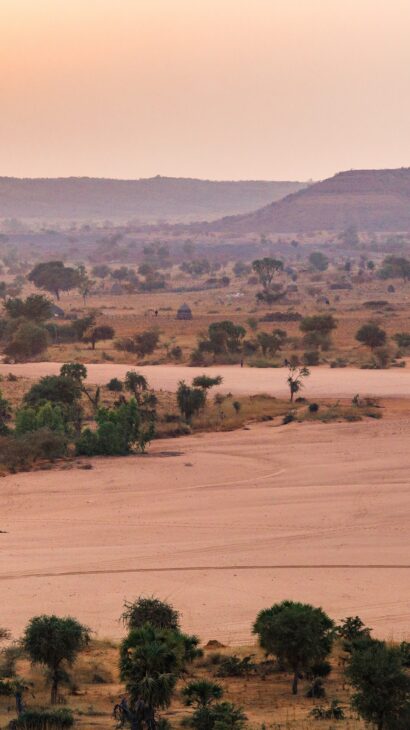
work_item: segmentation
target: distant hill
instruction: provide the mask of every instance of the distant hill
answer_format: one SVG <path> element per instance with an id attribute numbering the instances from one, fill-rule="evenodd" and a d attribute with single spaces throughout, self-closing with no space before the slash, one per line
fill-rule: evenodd
<path id="1" fill-rule="evenodd" d="M 321 182 L 316 183 L 277 202 L 272 203 L 249 214 L 225 218 L 206 226 L 207 230 L 244 234 L 252 232 L 265 233 L 292 233 L 323 230 L 341 230 L 353 225 L 360 230 L 389 231 L 410 231 L 410 167 L 390 170 L 358 170 L 343 172 Z"/>
<path id="2" fill-rule="evenodd" d="M 71 220 L 110 220 L 120 223 L 135 218 L 142 222 L 155 222 L 160 219 L 171 221 L 211 220 L 217 217 L 248 212 L 303 188 L 306 184 L 294 182 L 244 181 L 229 181 L 223 182 L 158 176 L 153 178 L 134 180 L 122 180 L 91 178 L 25 179 L 0 177 L 0 218 L 14 218 L 44 221 Z"/>

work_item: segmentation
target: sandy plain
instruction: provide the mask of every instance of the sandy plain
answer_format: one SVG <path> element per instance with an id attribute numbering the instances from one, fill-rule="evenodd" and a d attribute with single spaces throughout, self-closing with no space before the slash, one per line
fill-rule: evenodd
<path id="1" fill-rule="evenodd" d="M 152 388 L 173 392 L 181 379 L 189 383 L 196 376 L 205 373 L 210 376 L 223 375 L 222 392 L 231 392 L 236 395 L 244 395 L 266 393 L 278 397 L 287 397 L 288 393 L 286 368 L 241 368 L 237 365 L 230 366 L 224 365 L 205 368 L 180 365 L 151 365 L 145 366 L 115 363 L 87 364 L 88 381 L 93 384 L 105 384 L 113 377 L 123 379 L 128 370 L 135 369 L 144 374 Z M 392 397 L 410 397 L 410 368 L 393 368 L 385 370 L 367 370 L 356 368 L 342 368 L 316 367 L 311 369 L 311 375 L 306 382 L 306 396 L 313 397 L 337 397 L 350 398 L 356 394 Z M 0 363 L 0 375 L 6 376 L 9 372 L 32 379 L 37 379 L 45 375 L 58 374 L 62 363 L 45 361 L 10 365 Z"/>
<path id="2" fill-rule="evenodd" d="M 409 417 L 403 414 L 400 418 L 356 423 L 271 425 L 262 423 L 237 432 L 204 434 L 154 442 L 147 456 L 93 459 L 91 471 L 76 467 L 5 476 L 0 483 L 0 547 L 1 623 L 18 635 L 29 617 L 40 612 L 76 615 L 102 636 L 118 637 L 123 633 L 119 618 L 124 600 L 149 592 L 170 600 L 182 611 L 184 629 L 198 633 L 202 640 L 216 639 L 234 645 L 249 641 L 252 622 L 258 610 L 286 597 L 323 606 L 335 619 L 357 614 L 381 636 L 400 639 L 410 634 L 410 482 Z M 404 371 L 319 370 L 312 374 L 307 392 L 329 394 L 330 378 L 338 392 L 405 395 L 410 387 L 410 375 Z M 224 387 L 235 392 L 252 384 L 252 393 L 261 389 L 282 394 L 284 371 L 250 371 L 223 367 Z M 186 374 L 184 368 L 150 368 L 148 376 L 152 385 L 168 388 Z M 90 381 L 103 382 L 128 368 L 119 364 L 89 367 Z M 59 369 L 57 365 L 45 363 L 1 368 L 33 377 Z"/>

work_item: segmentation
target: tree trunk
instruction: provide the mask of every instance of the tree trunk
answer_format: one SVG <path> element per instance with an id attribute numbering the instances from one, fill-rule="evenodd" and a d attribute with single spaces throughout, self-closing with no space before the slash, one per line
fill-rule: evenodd
<path id="1" fill-rule="evenodd" d="M 21 691 L 16 691 L 15 695 L 16 709 L 17 715 L 20 716 L 24 711 L 24 705 Z"/>
<path id="2" fill-rule="evenodd" d="M 58 686 L 58 680 L 55 675 L 52 680 L 51 693 L 51 704 L 53 705 L 57 704 Z"/>
<path id="3" fill-rule="evenodd" d="M 293 695 L 297 695 L 298 691 L 298 673 L 297 669 L 294 673 L 292 685 L 292 693 Z"/>
<path id="4" fill-rule="evenodd" d="M 95 350 L 96 341 L 94 340 L 91 341 L 92 346 L 92 350 Z"/>

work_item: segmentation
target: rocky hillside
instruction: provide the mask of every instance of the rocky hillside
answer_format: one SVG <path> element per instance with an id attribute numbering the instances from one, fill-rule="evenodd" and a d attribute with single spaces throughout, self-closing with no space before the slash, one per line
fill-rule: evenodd
<path id="1" fill-rule="evenodd" d="M 0 178 L 0 218 L 16 218 L 45 221 L 70 220 L 111 220 L 115 222 L 123 222 L 132 219 L 142 222 L 156 222 L 160 219 L 168 221 L 212 220 L 217 217 L 248 212 L 303 188 L 305 184 L 294 182 L 245 181 L 231 181 L 221 182 L 182 178 L 159 177 L 135 180 L 122 180 L 87 178 L 30 179 Z"/>
<path id="2" fill-rule="evenodd" d="M 353 225 L 362 230 L 387 231 L 410 231 L 410 167 L 390 170 L 362 170 L 342 172 L 333 177 L 312 185 L 281 200 L 261 208 L 252 213 L 223 219 L 212 223 L 207 230 L 233 232 L 243 234 L 252 232 L 267 233 L 285 233 L 326 230 L 341 230 Z"/>

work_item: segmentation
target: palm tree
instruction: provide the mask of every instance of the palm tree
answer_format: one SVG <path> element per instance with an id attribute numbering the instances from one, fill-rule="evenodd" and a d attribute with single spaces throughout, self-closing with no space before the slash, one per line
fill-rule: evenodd
<path id="1" fill-rule="evenodd" d="M 166 709 L 170 704 L 177 681 L 184 670 L 186 665 L 198 652 L 197 648 L 198 638 L 184 635 L 179 630 L 161 629 L 150 624 L 146 624 L 141 627 L 131 630 L 126 638 L 122 643 L 120 650 L 120 669 L 121 679 L 125 682 L 130 701 L 130 714 L 131 728 L 137 727 L 142 718 L 151 730 L 155 726 L 155 714 L 158 709 Z"/>
<path id="2" fill-rule="evenodd" d="M 198 708 L 208 707 L 213 701 L 222 697 L 223 691 L 221 685 L 204 679 L 202 679 L 190 683 L 182 690 L 182 694 L 185 704 L 189 706 L 194 705 Z"/>

